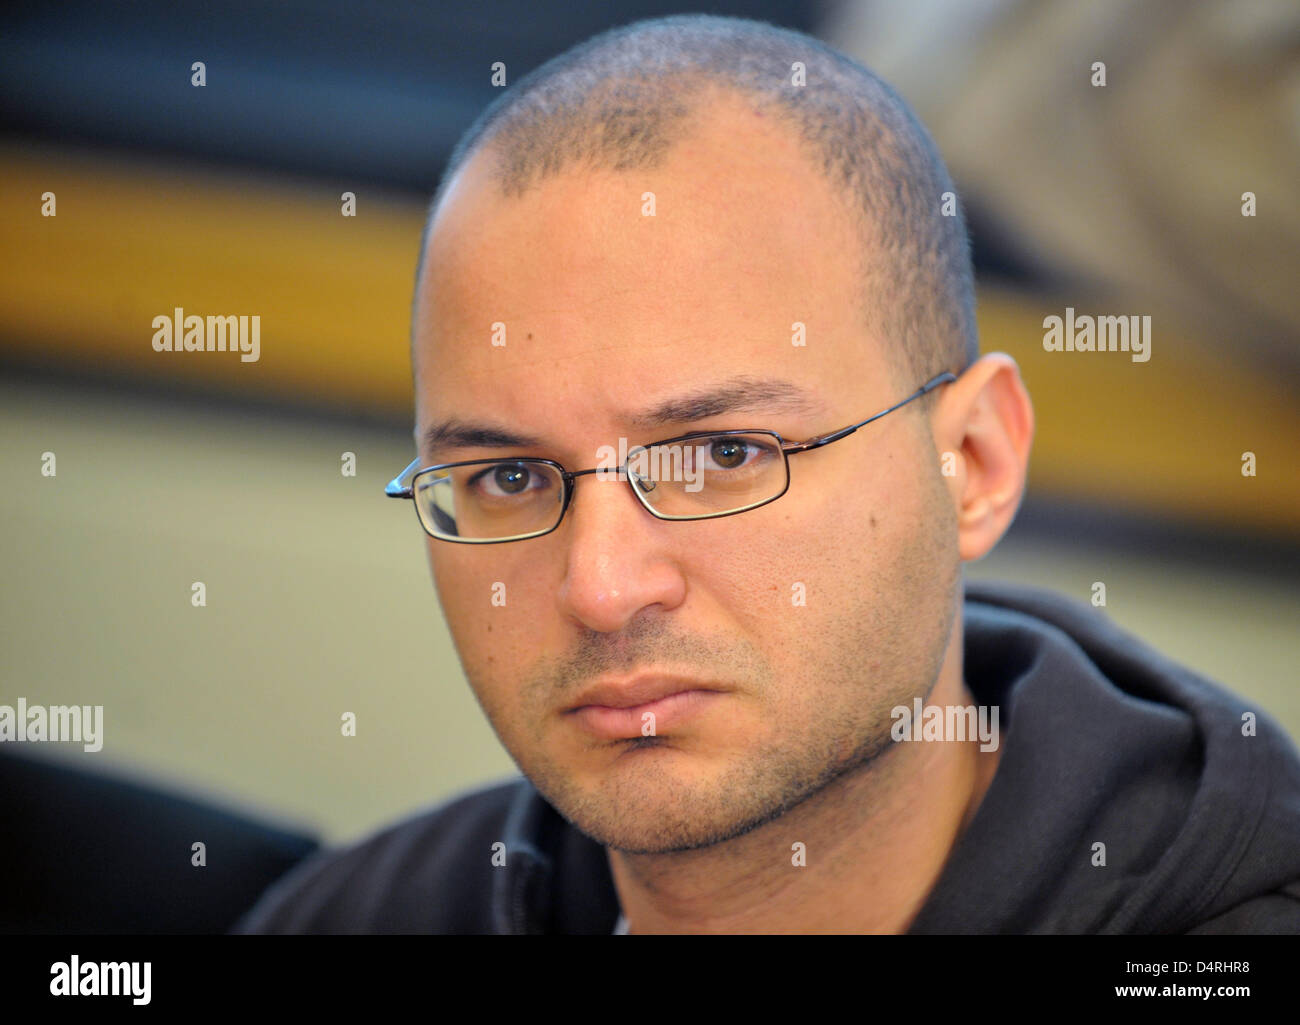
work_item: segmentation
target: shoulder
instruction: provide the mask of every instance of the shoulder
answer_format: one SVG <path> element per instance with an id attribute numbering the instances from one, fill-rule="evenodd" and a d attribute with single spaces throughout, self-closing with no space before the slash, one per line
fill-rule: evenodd
<path id="1" fill-rule="evenodd" d="M 322 851 L 304 861 L 270 887 L 234 927 L 234 933 L 365 933 L 490 932 L 491 844 L 503 839 L 509 810 L 528 785 L 521 777 L 476 788 L 384 828 L 349 846 Z"/>

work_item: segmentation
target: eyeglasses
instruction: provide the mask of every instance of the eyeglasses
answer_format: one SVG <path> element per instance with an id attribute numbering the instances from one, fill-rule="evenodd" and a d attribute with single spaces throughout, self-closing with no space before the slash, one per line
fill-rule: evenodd
<path id="1" fill-rule="evenodd" d="M 474 460 L 420 467 L 418 457 L 384 488 L 387 497 L 413 500 L 420 524 L 431 537 L 446 541 L 471 544 L 505 543 L 545 535 L 558 527 L 570 503 L 576 478 L 594 473 L 627 481 L 638 501 L 654 517 L 665 520 L 698 520 L 732 515 L 763 506 L 782 496 L 789 487 L 788 457 L 841 439 L 957 377 L 947 371 L 936 376 L 906 398 L 854 425 L 801 442 L 789 442 L 773 431 L 753 430 L 690 433 L 630 449 L 622 463 L 570 472 L 553 460 L 533 458 Z"/>

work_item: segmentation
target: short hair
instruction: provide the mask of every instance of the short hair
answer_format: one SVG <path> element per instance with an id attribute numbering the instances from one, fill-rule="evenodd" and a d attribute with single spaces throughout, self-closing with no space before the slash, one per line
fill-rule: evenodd
<path id="1" fill-rule="evenodd" d="M 416 284 L 417 295 L 432 223 L 450 181 L 471 156 L 488 145 L 496 158 L 493 172 L 502 195 L 518 197 L 571 164 L 615 170 L 653 168 L 687 131 L 713 85 L 750 101 L 798 132 L 823 175 L 848 202 L 862 241 L 860 307 L 864 325 L 883 335 L 892 367 L 919 383 L 944 370 L 959 373 L 978 357 L 973 275 L 967 226 L 951 178 L 928 132 L 897 93 L 866 67 L 808 35 L 755 20 L 688 13 L 638 21 L 597 34 L 534 69 L 490 104 L 457 142 L 431 202 L 422 237 Z M 793 84 L 794 62 L 804 65 L 807 84 Z"/>

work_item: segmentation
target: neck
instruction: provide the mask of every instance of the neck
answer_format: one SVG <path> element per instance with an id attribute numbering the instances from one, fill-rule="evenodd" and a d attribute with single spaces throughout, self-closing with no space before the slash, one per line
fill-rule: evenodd
<path id="1" fill-rule="evenodd" d="M 998 751 L 980 752 L 978 741 L 893 743 L 880 756 L 830 784 L 777 819 L 725 843 L 690 851 L 647 855 L 608 851 L 614 882 L 632 933 L 904 933 L 928 897 L 958 837 L 972 818 L 996 770 Z M 960 675 L 960 662 L 949 658 L 927 705 L 975 704 Z M 804 867 L 797 867 L 797 843 L 802 845 Z"/>

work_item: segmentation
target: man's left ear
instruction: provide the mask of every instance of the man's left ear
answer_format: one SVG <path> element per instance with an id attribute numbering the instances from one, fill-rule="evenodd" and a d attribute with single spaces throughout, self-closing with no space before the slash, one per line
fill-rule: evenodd
<path id="1" fill-rule="evenodd" d="M 1034 431 L 1034 413 L 1015 360 L 1002 352 L 983 355 L 942 392 L 932 414 L 933 433 L 945 481 L 957 511 L 960 553 L 963 562 L 979 559 L 992 550 L 1013 521 L 1025 489 L 1028 459 Z"/>

